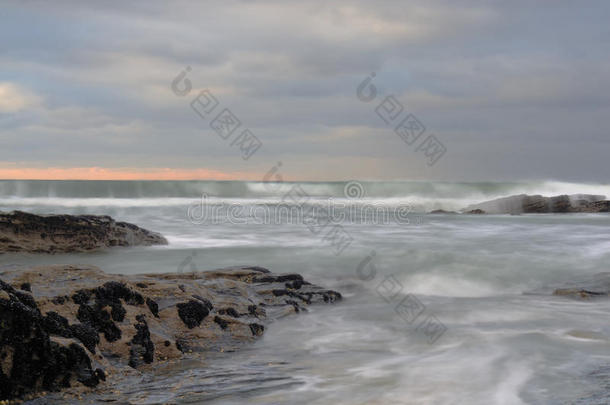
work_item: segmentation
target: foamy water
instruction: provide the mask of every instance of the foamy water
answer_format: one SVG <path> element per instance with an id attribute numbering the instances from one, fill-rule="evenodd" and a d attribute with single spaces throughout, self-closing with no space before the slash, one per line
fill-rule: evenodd
<path id="1" fill-rule="evenodd" d="M 421 208 L 409 213 L 410 223 L 341 223 L 353 242 L 338 255 L 329 243 L 300 223 L 193 223 L 187 219 L 187 208 L 206 193 L 214 204 L 277 205 L 294 182 L 272 187 L 265 183 L 189 182 L 0 182 L 0 210 L 20 209 L 42 213 L 106 214 L 165 234 L 171 243 L 167 246 L 110 250 L 96 253 L 46 256 L 13 254 L 0 256 L 1 265 L 68 263 L 94 264 L 112 273 L 190 271 L 186 258 L 199 270 L 242 264 L 262 265 L 276 272 L 299 272 L 312 282 L 341 291 L 345 298 L 339 305 L 313 307 L 309 313 L 280 320 L 270 326 L 261 340 L 239 352 L 176 370 L 159 372 L 158 377 L 126 382 L 123 400 L 134 403 L 209 403 L 394 404 L 598 404 L 610 402 L 610 393 L 596 374 L 610 365 L 610 301 L 576 301 L 534 291 L 607 271 L 610 257 L 610 216 L 605 214 L 531 215 L 513 216 L 419 215 L 429 209 L 459 209 L 473 203 L 514 194 L 610 194 L 610 186 L 561 183 L 362 183 L 365 195 L 352 201 L 343 194 L 345 183 L 308 183 L 298 184 L 319 204 L 329 199 L 356 204 L 373 201 L 395 207 L 407 203 Z M 407 296 L 414 297 L 425 306 L 421 316 L 409 323 L 394 310 Z M 431 316 L 447 328 L 433 343 L 419 324 Z M 387 285 L 402 287 L 390 297 Z"/>

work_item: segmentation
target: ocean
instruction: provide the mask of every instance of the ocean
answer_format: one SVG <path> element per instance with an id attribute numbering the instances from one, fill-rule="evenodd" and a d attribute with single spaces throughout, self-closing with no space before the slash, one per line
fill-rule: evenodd
<path id="1" fill-rule="evenodd" d="M 236 353 L 208 356 L 204 363 L 186 362 L 182 367 L 128 381 L 120 389 L 126 402 L 142 404 L 169 403 L 382 404 L 610 404 L 610 300 L 581 301 L 552 295 L 553 288 L 610 270 L 610 214 L 475 215 L 425 214 L 433 210 L 458 210 L 475 203 L 516 194 L 596 194 L 610 196 L 610 186 L 559 182 L 485 183 L 415 182 L 324 182 L 106 181 L 0 181 L 0 211 L 21 210 L 36 213 L 103 214 L 161 233 L 170 241 L 168 246 L 117 248 L 91 253 L 46 255 L 0 254 L 0 267 L 58 264 L 93 264 L 110 273 L 124 274 L 204 270 L 239 265 L 258 265 L 277 273 L 299 273 L 313 283 L 342 292 L 344 299 L 339 304 L 309 308 L 310 312 L 277 320 L 268 327 L 263 338 Z"/>

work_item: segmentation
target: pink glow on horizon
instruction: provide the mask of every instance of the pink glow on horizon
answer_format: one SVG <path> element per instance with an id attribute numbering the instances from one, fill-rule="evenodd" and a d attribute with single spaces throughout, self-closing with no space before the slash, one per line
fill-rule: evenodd
<path id="1" fill-rule="evenodd" d="M 216 170 L 206 169 L 190 169 L 156 168 L 145 169 L 141 168 L 108 168 L 92 167 L 62 168 L 53 167 L 49 168 L 0 168 L 0 179 L 21 180 L 257 180 L 262 176 L 254 173 L 228 173 Z"/>

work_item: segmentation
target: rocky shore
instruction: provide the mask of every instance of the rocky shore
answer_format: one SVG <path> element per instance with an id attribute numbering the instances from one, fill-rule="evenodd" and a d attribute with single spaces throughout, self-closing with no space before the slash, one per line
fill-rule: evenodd
<path id="1" fill-rule="evenodd" d="M 9 252 L 54 253 L 77 252 L 89 251 L 116 246 L 159 245 L 167 244 L 167 240 L 159 234 L 125 222 L 117 222 L 109 216 L 79 215 L 39 215 L 18 211 L 7 213 L 0 213 L 0 253 Z"/>
<path id="2" fill-rule="evenodd" d="M 610 201 L 605 196 L 580 194 L 578 195 L 563 195 L 550 197 L 546 197 L 538 195 L 527 195 L 523 194 L 493 200 L 469 206 L 460 211 L 469 214 L 511 214 L 516 215 L 520 214 L 543 213 L 605 213 L 610 212 Z"/>
<path id="3" fill-rule="evenodd" d="M 275 274 L 261 267 L 241 267 L 194 273 L 174 273 L 125 276 L 107 274 L 95 267 L 47 266 L 20 270 L 0 271 L 0 400 L 41 394 L 47 391 L 64 390 L 76 396 L 101 384 L 110 384 L 131 371 L 146 372 L 161 364 L 179 361 L 185 357 L 233 351 L 261 336 L 270 322 L 284 316 L 305 311 L 310 304 L 335 302 L 341 299 L 341 294 L 311 284 L 297 274 Z"/>

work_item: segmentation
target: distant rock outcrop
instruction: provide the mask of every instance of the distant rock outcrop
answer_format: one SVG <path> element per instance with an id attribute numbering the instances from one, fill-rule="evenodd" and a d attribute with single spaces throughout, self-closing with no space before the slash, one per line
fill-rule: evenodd
<path id="1" fill-rule="evenodd" d="M 597 195 L 563 195 L 551 197 L 546 197 L 539 195 L 528 195 L 522 194 L 493 200 L 469 206 L 461 210 L 466 213 L 472 213 L 477 210 L 490 214 L 557 213 L 594 212 L 610 212 L 610 201 L 605 201 L 605 196 Z"/>
<path id="2" fill-rule="evenodd" d="M 115 246 L 158 245 L 168 244 L 167 240 L 159 234 L 125 222 L 117 222 L 109 216 L 79 215 L 39 215 L 18 211 L 7 213 L 0 213 L 0 253 L 9 252 L 53 253 L 88 251 Z"/>
<path id="3" fill-rule="evenodd" d="M 274 274 L 260 267 L 242 267 L 195 273 L 174 273 L 127 276 L 104 274 L 99 268 L 58 265 L 0 272 L 0 401 L 12 398 L 20 398 L 36 392 L 66 390 L 66 394 L 77 395 L 109 378 L 107 384 L 111 386 L 123 377 L 133 374 L 135 368 L 140 372 L 151 371 L 160 365 L 209 352 L 221 353 L 234 351 L 262 335 L 268 322 L 290 314 L 306 311 L 308 305 L 316 303 L 331 303 L 341 299 L 341 294 L 312 285 L 297 274 Z"/>
<path id="4" fill-rule="evenodd" d="M 576 282 L 569 283 L 560 288 L 555 288 L 552 295 L 563 296 L 568 296 L 574 298 L 581 299 L 610 298 L 610 273 L 606 272 L 604 273 L 600 273 L 587 277 L 583 277 L 583 279 Z"/>
<path id="5" fill-rule="evenodd" d="M 485 214 L 487 213 L 483 210 L 479 209 L 474 209 L 472 210 L 466 211 L 465 214 L 469 214 L 480 215 Z"/>

